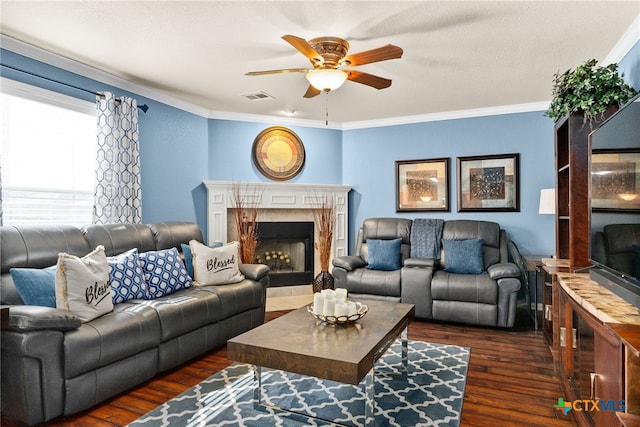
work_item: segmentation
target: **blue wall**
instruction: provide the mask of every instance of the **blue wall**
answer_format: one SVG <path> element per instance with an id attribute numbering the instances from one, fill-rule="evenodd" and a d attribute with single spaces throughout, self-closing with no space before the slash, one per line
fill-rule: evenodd
<path id="1" fill-rule="evenodd" d="M 458 218 L 477 218 L 497 221 L 505 228 L 524 253 L 550 255 L 555 252 L 554 216 L 537 214 L 540 189 L 555 187 L 553 123 L 540 112 L 512 114 L 343 131 L 302 127 L 291 127 L 303 140 L 306 152 L 306 162 L 302 172 L 289 182 L 339 184 L 351 185 L 354 189 L 350 195 L 350 241 L 353 245 L 355 234 L 363 219 L 373 216 L 386 216 Z M 256 170 L 251 160 L 251 149 L 255 136 L 271 124 L 210 119 L 99 82 L 2 49 L 2 63 L 98 92 L 110 90 L 117 95 L 135 96 L 140 104 L 146 103 L 150 107 L 147 113 L 140 113 L 140 144 L 142 163 L 143 221 L 178 220 L 197 221 L 206 236 L 206 192 L 202 180 L 269 181 Z M 456 156 L 520 153 L 520 213 L 458 213 L 456 201 Z M 450 212 L 399 214 L 395 213 L 395 160 L 423 159 L 445 157 L 451 158 L 450 181 Z M 87 100 L 93 101 L 93 95 L 1 68 L 2 76 Z M 634 87 L 640 88 L 640 41 L 620 63 L 620 70 Z"/>
<path id="2" fill-rule="evenodd" d="M 268 124 L 238 121 L 218 120 L 211 119 L 209 123 L 209 166 L 208 175 L 209 179 L 214 180 L 263 182 L 270 180 L 260 173 L 252 162 L 251 156 L 254 139 L 264 129 L 270 126 L 280 125 L 278 123 Z M 289 126 L 303 141 L 306 161 L 302 170 L 299 174 L 287 182 L 292 182 L 322 184 L 342 184 L 342 172 L 341 131 L 335 130 Z"/>
<path id="3" fill-rule="evenodd" d="M 140 142 L 144 222 L 175 220 L 197 221 L 206 236 L 206 209 L 207 195 L 202 183 L 207 174 L 208 167 L 206 154 L 208 150 L 207 131 L 207 119 L 163 104 L 149 104 L 149 112 L 140 114 Z"/>
<path id="4" fill-rule="evenodd" d="M 640 90 L 640 41 L 637 41 L 633 48 L 632 48 L 618 64 L 619 65 L 618 69 L 619 73 L 623 75 L 626 82 L 637 90 Z"/>
<path id="5" fill-rule="evenodd" d="M 473 218 L 499 222 L 524 253 L 550 255 L 555 253 L 555 232 L 553 215 L 538 215 L 540 189 L 555 187 L 553 122 L 541 112 L 501 115 L 347 131 L 343 135 L 343 182 L 354 187 L 350 197 L 350 243 L 354 243 L 356 230 L 365 218 L 374 216 L 431 217 L 449 219 Z M 456 171 L 456 156 L 520 153 L 520 213 L 457 212 L 456 193 L 457 184 Z M 416 213 L 396 213 L 395 160 L 425 159 L 450 157 L 450 212 Z"/>

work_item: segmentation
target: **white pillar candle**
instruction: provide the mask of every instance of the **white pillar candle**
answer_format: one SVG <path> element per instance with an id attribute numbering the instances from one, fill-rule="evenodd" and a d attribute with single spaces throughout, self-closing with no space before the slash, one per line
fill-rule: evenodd
<path id="1" fill-rule="evenodd" d="M 328 316 L 334 316 L 335 304 L 335 298 L 331 297 L 325 296 L 325 298 L 323 306 L 323 315 Z"/>
<path id="2" fill-rule="evenodd" d="M 335 291 L 332 289 L 324 289 L 320 292 L 326 296 L 324 297 L 328 296 L 335 297 Z"/>
<path id="3" fill-rule="evenodd" d="M 323 307 L 325 298 L 324 294 L 320 293 L 315 293 L 314 296 L 314 303 L 313 310 L 314 314 L 322 314 L 323 312 Z"/>
<path id="4" fill-rule="evenodd" d="M 351 302 L 351 301 L 347 303 L 348 316 L 350 316 L 356 314 L 357 310 L 357 308 L 355 302 Z"/>
<path id="5" fill-rule="evenodd" d="M 348 304 L 343 302 L 337 302 L 335 305 L 334 312 L 336 317 L 343 316 L 347 316 L 348 314 Z"/>
<path id="6" fill-rule="evenodd" d="M 338 297 L 342 298 L 346 300 L 348 293 L 346 288 L 336 288 L 334 291 L 336 295 L 336 297 Z"/>

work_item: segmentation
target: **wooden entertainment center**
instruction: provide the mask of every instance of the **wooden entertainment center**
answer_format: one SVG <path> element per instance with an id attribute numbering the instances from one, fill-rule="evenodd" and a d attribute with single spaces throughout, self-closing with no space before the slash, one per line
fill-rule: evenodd
<path id="1" fill-rule="evenodd" d="M 589 267 L 590 217 L 591 208 L 589 198 L 590 178 L 590 152 L 589 135 L 592 130 L 590 123 L 585 123 L 582 114 L 571 114 L 555 124 L 556 215 L 556 258 L 542 259 L 543 331 L 552 353 L 561 381 L 565 402 L 573 405 L 569 412 L 580 426 L 640 426 L 640 311 L 637 307 L 590 279 L 584 268 Z M 605 113 L 605 119 L 617 111 L 616 106 Z"/>
<path id="2" fill-rule="evenodd" d="M 564 402 L 573 402 L 575 406 L 570 412 L 579 426 L 640 426 L 640 314 L 637 308 L 590 279 L 587 273 L 571 273 L 566 260 L 543 259 L 543 333 L 549 345 L 561 381 Z M 591 402 L 598 399 L 605 403 L 596 411 Z"/>
<path id="3" fill-rule="evenodd" d="M 554 279 L 558 297 L 554 304 L 558 320 L 553 325 L 554 333 L 559 339 L 551 344 L 560 375 L 566 402 L 574 402 L 573 415 L 580 426 L 623 426 L 640 425 L 640 315 L 637 308 L 590 279 L 587 273 L 558 273 Z M 595 400 L 601 400 L 597 410 L 593 406 Z"/>

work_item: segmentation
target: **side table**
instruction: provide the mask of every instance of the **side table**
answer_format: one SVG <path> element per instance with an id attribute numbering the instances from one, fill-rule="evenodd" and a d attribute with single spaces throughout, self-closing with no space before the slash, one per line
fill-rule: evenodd
<path id="1" fill-rule="evenodd" d="M 523 255 L 526 262 L 527 272 L 535 272 L 535 281 L 533 285 L 533 295 L 531 295 L 531 286 L 527 286 L 527 301 L 534 323 L 534 329 L 538 330 L 539 326 L 538 313 L 538 294 L 539 296 L 538 288 L 541 269 L 543 265 L 542 260 L 545 256 L 537 255 Z M 529 277 L 527 277 L 527 284 L 530 283 Z"/>

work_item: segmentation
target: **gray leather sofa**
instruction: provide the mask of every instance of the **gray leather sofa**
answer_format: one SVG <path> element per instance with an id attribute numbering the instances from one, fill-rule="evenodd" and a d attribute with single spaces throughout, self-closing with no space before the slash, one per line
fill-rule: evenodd
<path id="1" fill-rule="evenodd" d="M 159 372 L 175 367 L 195 357 L 226 343 L 227 339 L 262 324 L 264 320 L 268 268 L 263 265 L 240 265 L 246 280 L 236 283 L 216 286 L 190 287 L 153 300 L 131 300 L 115 305 L 113 311 L 84 324 L 69 311 L 46 307 L 24 305 L 14 286 L 9 272 L 12 267 L 43 268 L 55 265 L 60 251 L 83 257 L 98 245 L 104 245 L 107 257 L 135 248 L 140 252 L 178 247 L 192 239 L 202 242 L 203 236 L 196 223 L 166 222 L 146 225 L 138 224 L 91 225 L 83 229 L 67 226 L 0 227 L 0 250 L 1 257 L 0 296 L 3 305 L 10 305 L 9 325 L 1 332 L 1 409 L 4 417 L 18 423 L 31 425 L 82 411 L 153 377 Z"/>
<path id="2" fill-rule="evenodd" d="M 434 258 L 411 257 L 412 232 L 413 220 L 401 218 L 370 218 L 365 220 L 358 233 L 354 255 L 334 258 L 332 273 L 335 279 L 335 286 L 346 288 L 352 297 L 387 300 L 415 304 L 415 315 L 419 318 L 497 327 L 512 327 L 515 321 L 517 305 L 517 293 L 521 286 L 520 277 L 521 272 L 517 265 L 509 262 L 507 233 L 497 223 L 488 221 L 458 220 L 444 221 L 438 241 L 451 240 L 462 241 L 482 238 L 481 271 L 476 274 L 463 274 L 447 271 L 447 251 L 441 246 Z M 387 271 L 369 268 L 370 240 L 392 240 L 401 238 L 401 265 L 399 269 Z"/>

